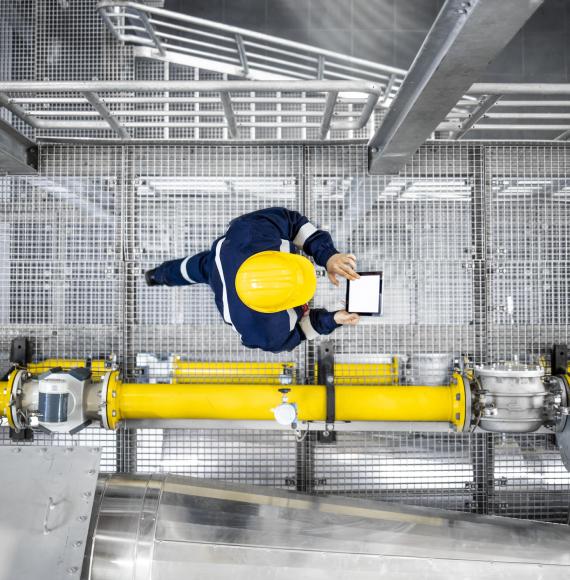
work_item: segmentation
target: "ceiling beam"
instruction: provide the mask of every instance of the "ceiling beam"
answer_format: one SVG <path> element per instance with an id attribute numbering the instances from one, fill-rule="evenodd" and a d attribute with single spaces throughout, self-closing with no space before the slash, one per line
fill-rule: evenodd
<path id="1" fill-rule="evenodd" d="M 478 81 L 493 58 L 503 49 L 540 5 L 544 0 L 447 0 L 437 17 L 381 125 L 369 143 L 369 171 L 373 174 L 392 174 L 398 172 L 420 146 L 435 130 L 474 82 Z"/>

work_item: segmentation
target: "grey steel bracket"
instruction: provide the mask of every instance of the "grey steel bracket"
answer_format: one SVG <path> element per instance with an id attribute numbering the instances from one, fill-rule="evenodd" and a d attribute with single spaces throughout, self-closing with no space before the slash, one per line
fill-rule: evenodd
<path id="1" fill-rule="evenodd" d="M 8 123 L 0 118 L 0 173 L 20 175 L 36 174 L 38 165 L 38 152 L 36 143 L 28 139 Z M 0 96 L 0 107 L 5 106 L 1 94 Z"/>

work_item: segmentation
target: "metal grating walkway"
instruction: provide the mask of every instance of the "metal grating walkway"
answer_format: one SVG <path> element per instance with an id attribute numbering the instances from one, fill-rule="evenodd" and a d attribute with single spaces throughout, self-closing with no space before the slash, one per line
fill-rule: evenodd
<path id="1" fill-rule="evenodd" d="M 386 273 L 386 317 L 334 333 L 338 355 L 349 361 L 377 361 L 388 354 L 398 356 L 400 381 L 412 381 L 423 365 L 467 353 L 475 363 L 514 358 L 535 363 L 554 341 L 569 341 L 570 233 L 568 229 L 570 149 L 563 144 L 518 145 L 468 143 L 425 145 L 399 177 L 369 176 L 366 171 L 366 147 L 362 144 L 301 145 L 99 146 L 42 146 L 40 176 L 0 178 L 0 353 L 6 354 L 11 337 L 31 336 L 37 358 L 115 356 L 131 381 L 144 372 L 159 378 L 170 354 L 197 361 L 233 361 L 264 366 L 279 361 L 293 363 L 299 380 L 310 380 L 314 343 L 280 356 L 244 349 L 215 311 L 208 288 L 150 289 L 142 284 L 141 271 L 167 258 L 205 249 L 235 215 L 270 205 L 283 205 L 303 212 L 332 232 L 341 250 L 354 250 L 362 268 L 381 267 Z M 388 433 L 340 433 L 337 445 L 321 446 L 310 436 L 298 443 L 290 432 L 217 430 L 167 430 L 87 431 L 75 437 L 37 438 L 35 444 L 75 445 L 96 441 L 104 448 L 104 471 L 165 471 L 299 489 L 311 493 L 355 494 L 408 503 L 561 522 L 568 521 L 570 479 L 548 434 L 516 436 Z M 315 303 L 334 309 L 344 295 L 321 279 Z M 150 353 L 143 370 L 140 353 Z M 10 444 L 4 429 L 2 443 Z"/>

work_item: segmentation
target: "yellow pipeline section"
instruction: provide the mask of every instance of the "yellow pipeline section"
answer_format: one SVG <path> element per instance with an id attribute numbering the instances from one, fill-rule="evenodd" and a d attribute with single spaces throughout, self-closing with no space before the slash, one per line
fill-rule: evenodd
<path id="1" fill-rule="evenodd" d="M 281 396 L 278 385 L 256 384 L 221 385 L 217 384 L 155 384 L 121 383 L 116 371 L 110 375 L 107 392 L 107 422 L 111 428 L 115 428 L 120 420 L 164 419 L 257 420 L 274 420 L 272 409 L 281 403 Z M 456 374 L 450 386 L 402 386 L 340 385 L 335 387 L 336 401 L 336 419 L 340 421 L 384 421 L 445 422 L 454 424 L 461 431 L 465 422 L 465 385 L 461 376 Z M 324 421 L 326 417 L 326 388 L 320 385 L 287 385 L 290 390 L 288 397 L 289 402 L 297 403 L 300 421 Z"/>

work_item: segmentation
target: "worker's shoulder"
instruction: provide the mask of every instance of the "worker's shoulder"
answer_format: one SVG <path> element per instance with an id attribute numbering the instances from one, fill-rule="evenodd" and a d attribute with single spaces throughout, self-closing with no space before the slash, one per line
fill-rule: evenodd
<path id="1" fill-rule="evenodd" d="M 246 307 L 239 310 L 239 314 L 234 321 L 234 325 L 242 337 L 242 341 L 245 346 L 260 348 L 267 350 L 280 346 L 287 338 L 290 332 L 290 323 L 288 314 L 285 312 L 280 312 L 268 314 L 257 312 Z"/>
<path id="2" fill-rule="evenodd" d="M 226 233 L 226 246 L 239 246 L 243 248 L 251 247 L 252 251 L 260 251 L 267 248 L 268 243 L 271 245 L 275 242 L 279 241 L 279 246 L 281 238 L 279 231 L 268 221 L 258 217 L 249 215 L 243 216 L 231 222 Z"/>
<path id="3" fill-rule="evenodd" d="M 263 227 L 264 225 L 267 227 L 274 227 L 276 222 L 282 220 L 286 220 L 291 212 L 287 208 L 275 206 L 277 207 L 266 208 L 247 213 L 233 219 L 228 226 L 228 231 L 235 227 L 242 228 Z"/>

